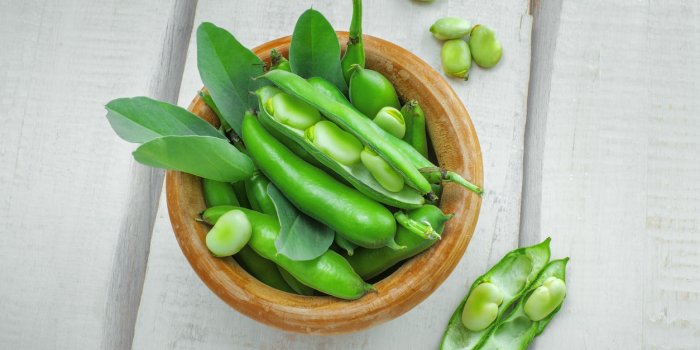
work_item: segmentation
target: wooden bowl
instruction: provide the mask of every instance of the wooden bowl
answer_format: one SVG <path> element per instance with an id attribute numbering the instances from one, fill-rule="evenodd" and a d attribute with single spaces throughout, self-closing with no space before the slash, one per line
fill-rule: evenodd
<path id="1" fill-rule="evenodd" d="M 252 277 L 231 258 L 215 258 L 207 250 L 204 239 L 209 227 L 193 219 L 205 208 L 200 181 L 197 177 L 176 171 L 167 171 L 167 203 L 171 222 L 179 245 L 194 270 L 209 288 L 233 308 L 258 321 L 286 331 L 320 335 L 348 333 L 368 328 L 402 315 L 429 296 L 448 276 L 462 257 L 474 231 L 480 208 L 481 198 L 473 193 L 454 184 L 445 184 L 440 206 L 443 212 L 456 214 L 448 223 L 439 242 L 429 250 L 409 260 L 389 276 L 375 284 L 378 292 L 368 294 L 358 300 L 348 301 L 326 296 L 313 297 L 294 295 L 271 288 Z M 429 135 L 440 165 L 457 172 L 478 185 L 483 183 L 481 152 L 477 136 L 467 111 L 454 91 L 438 72 L 412 53 L 394 44 L 372 36 L 364 36 L 367 67 L 380 72 L 393 82 L 402 100 L 417 99 L 426 113 Z M 252 50 L 269 65 L 269 51 L 275 47 L 287 57 L 291 37 L 283 37 L 266 43 Z M 214 122 L 217 118 L 197 95 L 188 109 L 207 121 Z M 347 42 L 347 32 L 338 32 L 341 43 Z"/>

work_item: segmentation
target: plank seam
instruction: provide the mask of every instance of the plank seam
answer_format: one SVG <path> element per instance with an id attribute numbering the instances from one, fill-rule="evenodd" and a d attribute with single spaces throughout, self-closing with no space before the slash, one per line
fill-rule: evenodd
<path id="1" fill-rule="evenodd" d="M 531 0 L 530 9 L 533 16 L 531 62 L 525 133 L 525 146 L 523 154 L 523 174 L 519 240 L 520 246 L 531 245 L 537 243 L 542 235 L 548 236 L 548 232 L 541 232 L 540 217 L 542 190 L 542 171 L 545 140 L 553 65 L 553 59 L 556 48 L 562 5 L 562 0 L 553 0 L 549 1 Z"/>
<path id="2" fill-rule="evenodd" d="M 158 210 L 160 195 L 162 191 L 164 174 L 162 170 L 144 166 L 132 160 L 131 175 L 127 193 L 126 208 L 122 211 L 125 215 L 119 230 L 119 235 L 113 257 L 113 265 L 104 310 L 101 344 L 101 349 L 131 349 L 135 332 L 135 326 L 144 284 L 152 234 Z M 197 0 L 177 0 L 166 13 L 170 16 L 167 22 L 162 50 L 156 64 L 160 67 L 151 78 L 148 88 L 148 95 L 156 99 L 177 103 L 196 8 Z"/>

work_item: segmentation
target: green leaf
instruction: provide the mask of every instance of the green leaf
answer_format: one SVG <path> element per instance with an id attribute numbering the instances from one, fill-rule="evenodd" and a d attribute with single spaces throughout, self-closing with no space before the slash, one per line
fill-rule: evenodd
<path id="1" fill-rule="evenodd" d="M 216 26 L 214 24 L 205 22 L 200 25 L 197 31 L 197 64 L 201 79 L 207 88 L 220 112 L 223 119 L 232 127 L 236 134 L 240 135 L 243 115 L 246 110 L 257 107 L 256 99 L 250 92 L 268 83 L 263 79 L 253 80 L 263 74 L 264 64 L 255 54 L 237 41 L 234 36 L 224 29 Z"/>
<path id="2" fill-rule="evenodd" d="M 340 45 L 336 33 L 331 25 L 321 13 L 310 8 L 300 16 L 296 24 L 293 34 L 290 49 L 289 60 L 293 72 L 305 78 L 317 76 L 326 79 L 338 87 L 342 92 L 346 93 L 348 89 L 342 72 L 340 56 Z"/>
<path id="3" fill-rule="evenodd" d="M 107 110 L 107 118 L 115 132 L 123 139 L 129 142 L 142 143 L 162 136 L 183 135 L 193 135 L 208 136 L 226 139 L 219 131 L 207 122 L 188 111 L 180 107 L 146 97 L 135 97 L 131 98 L 122 98 L 111 101 L 105 106 Z"/>
<path id="4" fill-rule="evenodd" d="M 334 231 L 323 224 L 309 217 L 302 213 L 290 203 L 286 197 L 270 182 L 267 189 L 268 193 L 275 206 L 280 224 L 280 234 L 278 238 L 275 242 L 275 246 L 278 252 L 295 261 L 302 261 L 314 259 L 326 252 L 332 243 L 335 235 Z"/>
<path id="5" fill-rule="evenodd" d="M 239 151 L 227 141 L 220 138 L 205 136 L 167 136 L 154 139 L 142 145 L 133 152 L 134 158 L 140 163 L 155 167 L 176 170 L 213 180 L 225 182 L 236 182 L 248 178 L 253 174 L 254 166 L 250 158 Z"/>

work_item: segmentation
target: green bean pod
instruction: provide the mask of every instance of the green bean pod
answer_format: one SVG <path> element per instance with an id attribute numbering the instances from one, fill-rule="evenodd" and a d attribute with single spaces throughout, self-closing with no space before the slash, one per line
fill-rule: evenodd
<path id="1" fill-rule="evenodd" d="M 255 172 L 253 176 L 245 181 L 245 185 L 246 193 L 251 205 L 251 209 L 268 215 L 277 216 L 275 207 L 267 192 L 267 187 L 270 182 L 261 172 Z"/>
<path id="2" fill-rule="evenodd" d="M 279 69 L 291 72 L 291 67 L 289 62 L 277 49 L 273 49 L 270 53 L 271 63 L 271 68 L 269 69 Z"/>
<path id="3" fill-rule="evenodd" d="M 293 141 L 281 134 L 278 130 L 270 128 L 266 125 L 267 130 L 277 139 L 301 158 L 306 161 L 317 167 L 322 167 L 321 163 L 319 162 L 300 146 Z M 264 86 L 257 90 L 256 93 L 260 100 L 264 102 L 261 106 L 260 104 L 258 109 L 263 110 L 264 105 L 269 99 L 282 92 L 281 90 L 273 86 Z"/>
<path id="4" fill-rule="evenodd" d="M 406 126 L 406 132 L 403 140 L 409 144 L 424 157 L 428 158 L 428 152 L 425 115 L 417 100 L 411 100 L 402 107 L 401 112 L 404 118 Z"/>
<path id="5" fill-rule="evenodd" d="M 545 241 L 533 246 L 513 250 L 507 254 L 485 274 L 477 278 L 472 285 L 468 294 L 456 309 L 449 322 L 441 343 L 441 349 L 445 350 L 454 349 L 476 349 L 480 342 L 487 337 L 489 333 L 503 315 L 525 292 L 540 274 L 549 261 L 550 253 L 549 245 L 551 241 L 548 237 Z M 486 313 L 480 313 L 468 308 L 473 307 L 477 310 L 482 306 Z M 482 318 L 477 320 L 471 319 L 475 315 Z"/>
<path id="6" fill-rule="evenodd" d="M 232 184 L 235 193 L 239 203 L 241 207 L 247 208 L 251 208 L 251 206 L 245 191 L 245 180 L 243 181 L 239 181 Z"/>
<path id="7" fill-rule="evenodd" d="M 526 350 L 534 338 L 543 332 L 545 328 L 560 309 L 565 296 L 565 271 L 569 258 L 553 261 L 547 264 L 537 280 L 529 287 L 512 312 L 504 319 L 498 322 L 489 333 L 476 348 L 484 350 L 498 350 L 502 349 L 515 350 Z M 535 298 L 539 300 L 544 299 L 553 303 L 548 307 L 546 311 L 534 319 L 528 310 L 528 306 L 533 304 Z"/>
<path id="8" fill-rule="evenodd" d="M 320 77 L 313 77 L 306 79 L 310 84 L 320 92 L 338 102 L 345 104 L 346 106 L 354 108 L 352 105 L 342 92 L 333 84 L 327 80 Z"/>
<path id="9" fill-rule="evenodd" d="M 332 121 L 345 130 L 353 134 L 364 144 L 369 146 L 383 158 L 405 178 L 408 185 L 416 189 L 423 194 L 431 193 L 431 185 L 406 156 L 391 143 L 385 136 L 393 137 L 356 110 L 349 107 L 317 92 L 317 90 L 304 79 L 292 73 L 275 70 L 265 73 L 265 77 L 286 92 L 296 96 L 318 109 Z M 399 109 L 398 100 L 395 107 Z"/>
<path id="10" fill-rule="evenodd" d="M 242 250 L 237 253 L 234 258 L 239 264 L 245 270 L 252 276 L 267 285 L 282 291 L 290 293 L 296 293 L 285 280 L 278 269 L 278 266 L 273 262 L 260 256 L 248 246 L 244 246 Z"/>
<path id="11" fill-rule="evenodd" d="M 312 260 L 300 261 L 294 261 L 279 253 L 274 245 L 279 235 L 280 226 L 275 217 L 247 209 L 234 207 L 226 207 L 230 210 L 235 209 L 240 210 L 246 214 L 251 222 L 253 231 L 249 243 L 250 247 L 261 256 L 275 263 L 289 273 L 300 282 L 309 287 L 329 295 L 344 299 L 353 300 L 361 297 L 368 292 L 376 290 L 372 285 L 364 282 L 353 270 L 349 263 L 339 254 L 331 250 Z M 209 209 L 202 213 L 202 217 L 206 222 L 215 223 L 224 208 L 217 207 Z"/>
<path id="12" fill-rule="evenodd" d="M 268 185 L 270 182 L 263 174 L 256 172 L 251 179 L 246 181 L 246 189 L 254 210 L 275 217 L 277 216 L 276 209 L 267 191 Z M 316 291 L 302 284 L 282 268 L 279 268 L 279 271 L 284 280 L 297 294 L 304 295 L 314 295 Z"/>
<path id="13" fill-rule="evenodd" d="M 258 168 L 265 174 L 296 207 L 306 214 L 324 224 L 353 243 L 369 248 L 378 248 L 392 243 L 397 224 L 387 208 L 365 196 L 356 190 L 341 183 L 323 171 L 302 160 L 268 133 L 256 118 L 249 114 L 244 116 L 242 132 L 249 154 Z"/>
<path id="14" fill-rule="evenodd" d="M 384 107 L 388 107 L 400 108 L 400 103 L 395 89 L 389 80 L 379 72 L 361 67 L 358 65 L 354 65 L 350 68 L 353 70 L 349 85 L 349 97 L 351 102 L 361 113 L 370 118 L 374 116 Z"/>
<path id="15" fill-rule="evenodd" d="M 365 67 L 365 55 L 362 34 L 362 0 L 353 0 L 353 11 L 350 28 L 349 29 L 349 39 L 346 50 L 341 60 L 341 64 L 345 80 L 349 84 L 352 73 L 351 67 L 356 64 L 363 68 Z"/>
<path id="16" fill-rule="evenodd" d="M 239 206 L 240 204 L 233 187 L 230 183 L 217 181 L 203 178 L 202 181 L 202 185 L 205 201 L 207 206 L 210 207 L 222 205 L 232 205 Z"/>
<path id="17" fill-rule="evenodd" d="M 439 183 L 444 181 L 453 182 L 479 195 L 483 194 L 483 190 L 478 186 L 468 181 L 458 174 L 451 171 L 440 168 L 435 165 L 412 146 L 406 142 L 396 138 L 392 135 L 386 132 L 383 136 L 386 140 L 389 143 L 403 154 L 423 175 L 430 183 Z"/>
<path id="18" fill-rule="evenodd" d="M 270 116 L 265 107 L 263 91 L 258 91 L 260 109 L 259 118 L 261 124 L 268 130 L 273 130 L 280 136 L 276 138 L 285 144 L 291 142 L 334 173 L 340 176 L 365 195 L 374 200 L 397 208 L 406 209 L 417 208 L 424 204 L 425 200 L 419 192 L 412 188 L 405 186 L 398 192 L 391 192 L 383 187 L 366 167 L 359 163 L 349 166 L 345 165 L 330 157 L 319 149 L 309 138 L 305 137 L 305 133 L 297 129 L 289 127 L 279 122 Z"/>
<path id="19" fill-rule="evenodd" d="M 292 293 L 294 292 L 281 276 L 274 263 L 261 257 L 246 245 L 237 253 L 233 257 L 241 266 L 245 270 L 251 275 L 260 281 L 276 289 Z M 217 206 L 213 206 L 206 210 L 207 215 L 202 215 L 204 221 L 212 225 L 224 214 L 232 210 L 240 204 L 237 196 L 228 194 L 227 201 L 218 200 L 219 195 L 215 195 L 210 191 L 204 191 L 205 202 L 218 202 Z"/>
<path id="20" fill-rule="evenodd" d="M 293 276 L 288 272 L 281 267 L 277 266 L 278 271 L 283 278 L 286 283 L 291 287 L 296 294 L 307 296 L 312 296 L 316 294 L 316 291 L 312 288 L 307 286 L 300 282 Z"/>
<path id="21" fill-rule="evenodd" d="M 426 239 L 417 236 L 403 227 L 399 227 L 395 239 L 398 244 L 407 248 L 399 250 L 393 250 L 389 248 L 371 249 L 359 248 L 355 250 L 353 255 L 346 257 L 353 268 L 363 279 L 368 280 L 380 274 L 401 261 L 408 259 L 428 249 L 438 241 L 438 238 Z M 431 205 L 426 205 L 406 213 L 412 219 L 419 222 L 428 222 L 439 235 L 443 231 L 445 224 L 453 215 L 444 215 L 438 207 Z"/>

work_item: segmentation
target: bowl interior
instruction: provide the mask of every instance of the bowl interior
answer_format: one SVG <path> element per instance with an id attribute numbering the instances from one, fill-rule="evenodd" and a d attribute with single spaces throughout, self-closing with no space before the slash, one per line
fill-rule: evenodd
<path id="1" fill-rule="evenodd" d="M 197 177 L 176 171 L 168 171 L 166 180 L 167 202 L 172 225 L 180 247 L 194 270 L 210 289 L 231 306 L 246 315 L 266 324 L 289 331 L 311 334 L 334 334 L 351 332 L 367 328 L 394 318 L 406 312 L 430 295 L 447 277 L 462 257 L 474 231 L 481 203 L 480 197 L 454 184 L 445 184 L 439 207 L 446 213 L 454 213 L 455 217 L 449 221 L 439 242 L 429 250 L 407 261 L 389 276 L 375 284 L 377 291 L 354 301 L 347 301 L 325 296 L 312 297 L 289 294 L 267 286 L 252 277 L 231 258 L 213 258 L 203 242 L 209 226 L 193 220 L 205 208 L 200 181 Z M 440 166 L 457 172 L 478 185 L 482 185 L 482 158 L 477 136 L 465 107 L 441 74 L 419 58 L 402 48 L 381 39 L 365 35 L 364 40 L 368 68 L 378 71 L 392 81 L 403 102 L 414 98 L 419 101 L 426 114 L 429 135 Z M 266 43 L 252 50 L 269 65 L 269 53 L 274 47 L 287 57 L 291 37 L 284 37 Z M 204 119 L 216 124 L 218 119 L 197 95 L 188 109 Z M 338 32 L 341 43 L 347 42 L 347 32 Z"/>

